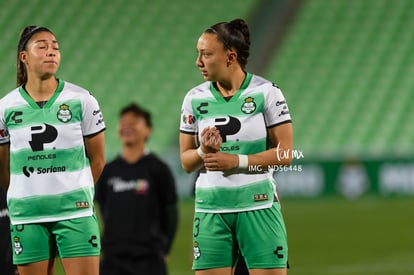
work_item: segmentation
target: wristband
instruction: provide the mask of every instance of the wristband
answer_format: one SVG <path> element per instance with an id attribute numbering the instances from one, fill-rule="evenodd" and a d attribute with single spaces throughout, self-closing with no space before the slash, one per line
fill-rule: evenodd
<path id="1" fill-rule="evenodd" d="M 248 166 L 248 157 L 247 155 L 243 155 L 239 154 L 238 156 L 239 160 L 239 165 L 238 167 L 242 169 L 246 169 Z"/>
<path id="2" fill-rule="evenodd" d="M 197 148 L 197 153 L 202 159 L 204 157 L 204 153 L 201 148 L 201 146 Z"/>

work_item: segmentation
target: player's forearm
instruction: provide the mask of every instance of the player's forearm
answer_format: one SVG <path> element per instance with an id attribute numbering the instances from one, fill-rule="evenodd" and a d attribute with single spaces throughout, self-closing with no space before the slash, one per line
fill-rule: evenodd
<path id="1" fill-rule="evenodd" d="M 94 182 L 95 183 L 97 182 L 103 170 L 105 164 L 104 143 L 104 133 L 102 132 L 92 137 L 90 137 L 85 139 L 85 143 L 87 155 L 89 159 L 90 165 L 91 170 Z"/>
<path id="2" fill-rule="evenodd" d="M 182 168 L 188 173 L 194 172 L 194 171 L 198 170 L 203 167 L 203 161 L 202 159 L 197 152 L 197 149 L 189 149 L 180 154 Z"/>
<path id="3" fill-rule="evenodd" d="M 10 160 L 9 153 L 9 145 L 5 144 L 7 145 L 0 145 L 0 186 L 5 190 L 7 190 L 9 186 L 10 178 L 10 165 L 9 158 Z"/>

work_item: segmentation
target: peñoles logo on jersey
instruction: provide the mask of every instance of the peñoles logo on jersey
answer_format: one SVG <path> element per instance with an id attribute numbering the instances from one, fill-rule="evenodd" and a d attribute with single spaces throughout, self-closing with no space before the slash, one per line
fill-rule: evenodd
<path id="1" fill-rule="evenodd" d="M 250 97 L 246 98 L 245 98 L 244 102 L 241 108 L 242 112 L 246 113 L 244 114 L 249 114 L 253 113 L 256 109 L 256 103 L 254 102 L 254 98 Z"/>
<path id="2" fill-rule="evenodd" d="M 67 104 L 63 104 L 59 106 L 59 109 L 57 113 L 57 117 L 60 121 L 65 123 L 70 121 L 72 117 L 72 113 Z"/>

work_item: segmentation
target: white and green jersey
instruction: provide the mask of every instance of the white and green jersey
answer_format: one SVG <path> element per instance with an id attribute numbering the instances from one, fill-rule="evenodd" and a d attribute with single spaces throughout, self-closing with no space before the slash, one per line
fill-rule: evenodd
<path id="1" fill-rule="evenodd" d="M 84 137 L 96 134 L 104 130 L 105 126 L 99 106 L 95 98 L 86 90 L 73 84 L 59 80 L 59 85 L 53 96 L 41 107 L 28 95 L 22 87 L 16 88 L 0 100 L 0 144 L 10 143 L 10 184 L 7 197 L 10 217 L 12 224 L 21 224 L 62 220 L 92 215 L 93 209 L 94 184 L 89 162 L 85 152 Z"/>
<path id="2" fill-rule="evenodd" d="M 219 130 L 223 141 L 220 151 L 232 154 L 254 154 L 268 149 L 268 140 L 267 129 L 291 121 L 286 101 L 280 89 L 269 81 L 258 76 L 247 73 L 246 77 L 239 91 L 227 101 L 219 93 L 211 82 L 205 82 L 189 91 L 184 99 L 181 112 L 180 131 L 187 134 L 200 135 L 203 129 L 209 126 L 214 126 Z M 196 211 L 216 213 L 234 212 L 266 208 L 271 207 L 274 199 L 275 183 L 271 173 L 263 170 L 259 171 L 208 171 L 200 173 L 196 183 Z"/>

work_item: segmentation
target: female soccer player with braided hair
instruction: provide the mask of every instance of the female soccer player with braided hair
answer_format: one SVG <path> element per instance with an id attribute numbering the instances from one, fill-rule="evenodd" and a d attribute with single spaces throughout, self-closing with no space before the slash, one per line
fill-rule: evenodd
<path id="1" fill-rule="evenodd" d="M 195 211 L 193 233 L 193 242 L 194 256 L 193 267 L 197 275 L 222 274 L 230 274 L 240 249 L 250 273 L 256 275 L 279 275 L 287 273 L 288 248 L 286 231 L 276 191 L 276 183 L 272 176 L 272 170 L 267 167 L 291 164 L 291 157 L 279 158 L 277 152 L 284 152 L 282 156 L 288 156 L 292 149 L 293 130 L 286 101 L 280 89 L 270 81 L 245 71 L 249 52 L 250 41 L 249 28 L 243 19 L 236 19 L 230 22 L 217 23 L 204 31 L 198 40 L 196 64 L 206 82 L 191 89 L 184 98 L 181 115 L 180 130 L 180 154 L 182 166 L 185 171 L 190 172 L 201 169 L 196 184 Z M 273 145 L 268 145 L 269 139 Z"/>

